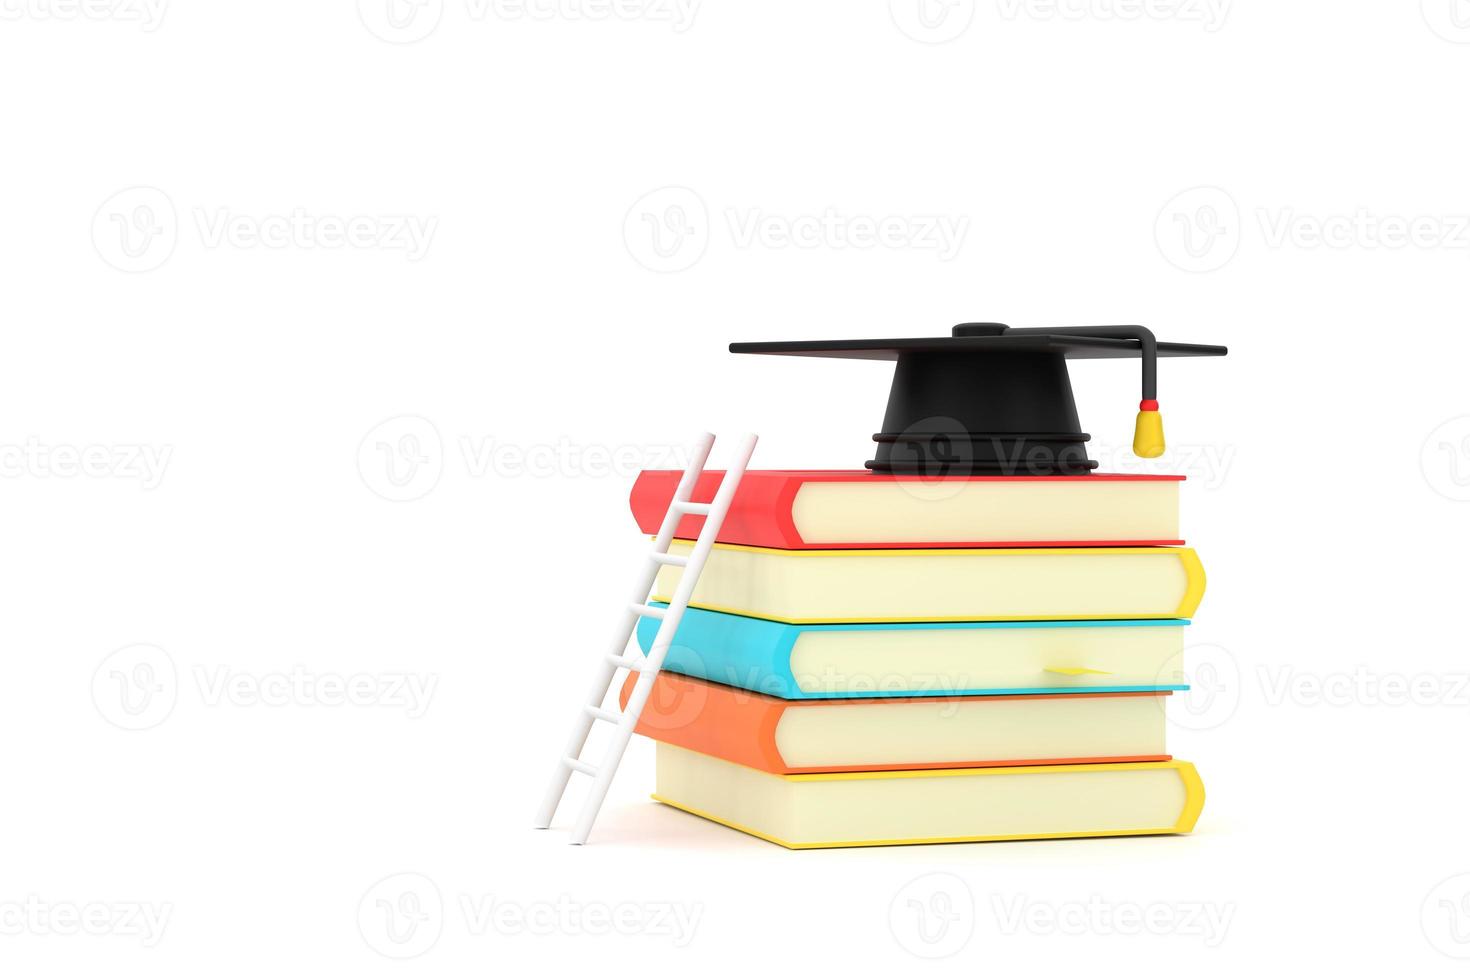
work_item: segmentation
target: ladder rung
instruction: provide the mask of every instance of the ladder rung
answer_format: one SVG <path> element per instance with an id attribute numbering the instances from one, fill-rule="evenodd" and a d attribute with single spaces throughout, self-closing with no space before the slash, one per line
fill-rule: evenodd
<path id="1" fill-rule="evenodd" d="M 630 657 L 613 654 L 607 654 L 607 659 L 616 666 L 636 672 L 641 672 L 646 664 L 646 659 L 642 656 Z"/>
<path id="2" fill-rule="evenodd" d="M 661 620 L 665 617 L 666 609 L 639 603 L 632 603 L 630 608 L 641 616 L 645 616 Z"/>
<path id="3" fill-rule="evenodd" d="M 590 776 L 596 776 L 598 768 L 572 756 L 565 756 L 563 762 L 569 767 L 574 770 Z"/>
<path id="4" fill-rule="evenodd" d="M 652 560 L 660 564 L 682 567 L 688 566 L 688 556 L 670 554 L 665 552 L 651 552 L 650 556 Z"/>
<path id="5" fill-rule="evenodd" d="M 623 716 L 619 713 L 604 709 L 599 706 L 587 705 L 585 710 L 592 718 L 615 724 L 619 723 Z"/>
<path id="6" fill-rule="evenodd" d="M 686 514 L 699 515 L 708 515 L 711 510 L 711 504 L 707 503 L 698 503 L 690 501 L 675 501 L 672 505 L 672 509 Z"/>

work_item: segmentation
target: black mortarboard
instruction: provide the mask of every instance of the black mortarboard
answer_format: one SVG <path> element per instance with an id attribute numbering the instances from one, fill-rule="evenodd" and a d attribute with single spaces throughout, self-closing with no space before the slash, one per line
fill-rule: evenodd
<path id="1" fill-rule="evenodd" d="M 1157 342 L 1149 329 L 1132 325 L 1016 329 L 997 323 L 966 323 L 955 326 L 950 337 L 855 340 L 731 343 L 731 352 L 885 360 L 897 361 L 882 431 L 874 435 L 878 457 L 866 465 L 875 472 L 935 475 L 983 474 L 1006 475 L 1086 475 L 1098 465 L 1087 457 L 1086 442 L 1090 437 L 1081 430 L 1066 366 L 1066 358 L 1142 358 L 1142 397 L 1136 422 L 1134 452 L 1149 459 L 1163 454 L 1164 440 L 1156 393 L 1156 357 L 1225 356 L 1223 346 Z"/>

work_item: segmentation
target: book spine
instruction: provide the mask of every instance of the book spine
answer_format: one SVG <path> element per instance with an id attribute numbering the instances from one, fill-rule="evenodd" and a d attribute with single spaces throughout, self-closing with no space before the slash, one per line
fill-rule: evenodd
<path id="1" fill-rule="evenodd" d="M 745 691 L 694 681 L 672 673 L 660 673 L 634 731 L 650 738 L 767 772 L 786 773 L 790 771 L 776 744 L 776 728 L 787 706 L 786 702 Z M 638 676 L 630 674 L 620 694 L 620 705 L 625 708 Z"/>
<path id="2" fill-rule="evenodd" d="M 682 622 L 666 657 L 663 669 L 787 700 L 804 698 L 791 669 L 789 657 L 801 631 L 794 627 L 765 620 L 735 616 L 704 616 L 691 609 Z M 658 620 L 645 616 L 639 621 L 636 634 L 639 645 L 645 654 L 650 650 L 660 625 Z"/>
<path id="3" fill-rule="evenodd" d="M 798 549 L 807 547 L 795 528 L 792 513 L 795 497 L 804 481 L 801 477 L 787 474 L 747 472 L 725 518 L 719 538 L 721 542 L 771 548 Z M 672 500 L 681 474 L 675 471 L 643 471 L 638 477 L 630 494 L 630 507 L 641 532 L 656 535 Z M 693 502 L 711 502 L 724 475 L 723 471 L 706 471 L 701 476 L 691 496 Z M 694 540 L 703 529 L 704 516 L 688 515 L 681 520 L 674 536 Z"/>

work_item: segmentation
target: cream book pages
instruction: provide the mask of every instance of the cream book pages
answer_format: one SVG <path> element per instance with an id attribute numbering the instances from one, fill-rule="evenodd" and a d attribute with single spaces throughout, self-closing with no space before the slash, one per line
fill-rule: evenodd
<path id="1" fill-rule="evenodd" d="M 800 775 L 774 775 L 660 742 L 657 748 L 657 800 L 787 847 L 800 848 L 1186 833 L 1192 829 L 1204 804 L 1204 789 L 1192 764 L 1179 761 L 1067 766 L 922 770 Z"/>
<path id="2" fill-rule="evenodd" d="M 1193 549 L 1184 548 L 979 549 L 798 551 L 715 545 L 694 593 L 693 606 L 794 623 L 1187 618 L 1193 614 L 1204 591 L 1204 572 Z M 657 576 L 653 598 L 667 602 L 677 586 L 683 569 L 667 565 Z M 675 541 L 670 553 L 688 555 L 691 542 Z"/>

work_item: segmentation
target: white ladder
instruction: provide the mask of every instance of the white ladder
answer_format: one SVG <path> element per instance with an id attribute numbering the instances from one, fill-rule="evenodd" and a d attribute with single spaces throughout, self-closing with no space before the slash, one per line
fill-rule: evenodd
<path id="1" fill-rule="evenodd" d="M 549 828 L 573 771 L 593 777 L 593 783 L 579 813 L 572 835 L 572 844 L 585 843 L 670 646 L 757 443 L 754 433 L 744 436 L 711 504 L 690 502 L 716 437 L 707 433 L 700 438 L 678 484 L 629 605 L 620 618 L 613 649 L 600 659 L 590 692 L 578 714 L 536 818 L 536 828 Z M 611 743 L 597 766 L 579 758 L 594 722 L 605 721 L 616 726 Z M 679 523 L 687 515 L 704 515 L 704 525 L 690 553 L 686 557 L 667 553 Z M 667 608 L 649 606 L 649 598 L 661 566 L 683 566 L 683 574 Z M 601 707 L 620 667 L 640 674 L 623 711 L 608 710 Z M 662 621 L 648 655 L 627 655 L 627 646 L 640 618 L 645 615 Z"/>

